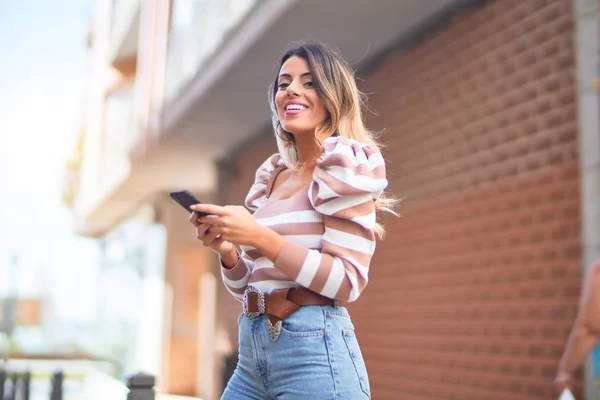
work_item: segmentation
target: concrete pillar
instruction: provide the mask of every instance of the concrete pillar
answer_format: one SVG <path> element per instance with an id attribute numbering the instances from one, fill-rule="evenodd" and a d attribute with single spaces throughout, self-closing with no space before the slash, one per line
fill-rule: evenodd
<path id="1" fill-rule="evenodd" d="M 595 87 L 594 82 L 599 75 L 598 8 L 598 0 L 574 0 L 574 10 L 576 69 L 576 76 L 578 104 L 579 143 L 581 182 L 581 205 L 583 266 L 585 274 L 592 265 L 594 260 L 600 259 L 600 126 L 598 92 Z M 593 357 L 589 357 L 585 368 L 586 398 L 590 400 L 599 399 L 594 382 Z"/>

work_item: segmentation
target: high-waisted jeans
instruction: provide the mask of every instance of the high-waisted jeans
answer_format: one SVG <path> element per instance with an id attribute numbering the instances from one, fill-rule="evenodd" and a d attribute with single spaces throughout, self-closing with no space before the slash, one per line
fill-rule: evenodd
<path id="1" fill-rule="evenodd" d="M 284 320 L 279 338 L 275 342 L 270 338 L 265 314 L 253 320 L 241 314 L 239 321 L 239 359 L 237 367 L 220 400 L 244 400 L 248 399 L 263 400 L 359 400 L 370 399 L 370 390 L 367 372 L 351 320 L 345 307 L 321 306 L 305 306 Z"/>

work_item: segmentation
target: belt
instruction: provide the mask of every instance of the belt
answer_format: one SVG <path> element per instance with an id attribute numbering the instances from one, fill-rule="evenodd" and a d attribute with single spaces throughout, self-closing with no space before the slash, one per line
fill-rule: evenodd
<path id="1" fill-rule="evenodd" d="M 281 322 L 295 312 L 302 306 L 319 305 L 336 306 L 338 302 L 303 287 L 283 289 L 278 289 L 266 294 L 249 285 L 244 294 L 243 305 L 243 314 L 251 319 L 256 318 L 262 314 L 266 314 L 269 325 L 269 334 L 274 341 L 278 338 L 281 328 Z"/>

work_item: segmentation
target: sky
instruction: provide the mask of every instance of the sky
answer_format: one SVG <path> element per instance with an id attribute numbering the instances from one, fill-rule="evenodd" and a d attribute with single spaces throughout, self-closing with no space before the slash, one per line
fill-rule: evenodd
<path id="1" fill-rule="evenodd" d="M 93 317 L 94 294 L 99 258 L 98 244 L 93 240 L 74 236 L 70 212 L 61 202 L 62 182 L 65 162 L 73 146 L 80 123 L 83 119 L 86 83 L 90 55 L 86 43 L 86 35 L 93 11 L 94 0 L 0 0 L 0 243 L 0 297 L 15 290 L 23 297 L 50 292 L 59 317 L 68 321 L 87 322 Z M 17 274 L 11 276 L 13 255 L 17 255 Z"/>

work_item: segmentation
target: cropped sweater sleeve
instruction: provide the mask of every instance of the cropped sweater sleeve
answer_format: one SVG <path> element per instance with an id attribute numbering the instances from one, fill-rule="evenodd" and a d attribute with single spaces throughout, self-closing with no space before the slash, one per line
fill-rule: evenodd
<path id="1" fill-rule="evenodd" d="M 340 137 L 330 137 L 323 143 L 323 153 L 316 165 L 308 192 L 310 203 L 323 217 L 324 232 L 320 250 L 310 249 L 286 239 L 285 244 L 275 262 L 275 267 L 284 272 L 299 284 L 327 297 L 351 302 L 357 299 L 367 283 L 370 262 L 375 249 L 375 234 L 376 216 L 375 201 L 387 186 L 385 163 L 379 149 L 375 146 Z"/>
<path id="2" fill-rule="evenodd" d="M 226 288 L 235 298 L 241 301 L 250 276 L 254 268 L 254 261 L 245 250 L 243 246 L 237 246 L 238 255 L 239 255 L 238 261 L 234 267 L 230 269 L 224 267 L 221 259 L 221 275 Z M 252 211 L 256 211 L 266 199 L 266 193 L 270 184 L 272 184 L 271 179 L 275 170 L 284 166 L 283 161 L 279 154 L 274 154 L 265 161 L 257 170 L 255 176 L 255 180 L 245 200 L 245 204 L 248 209 Z"/>

